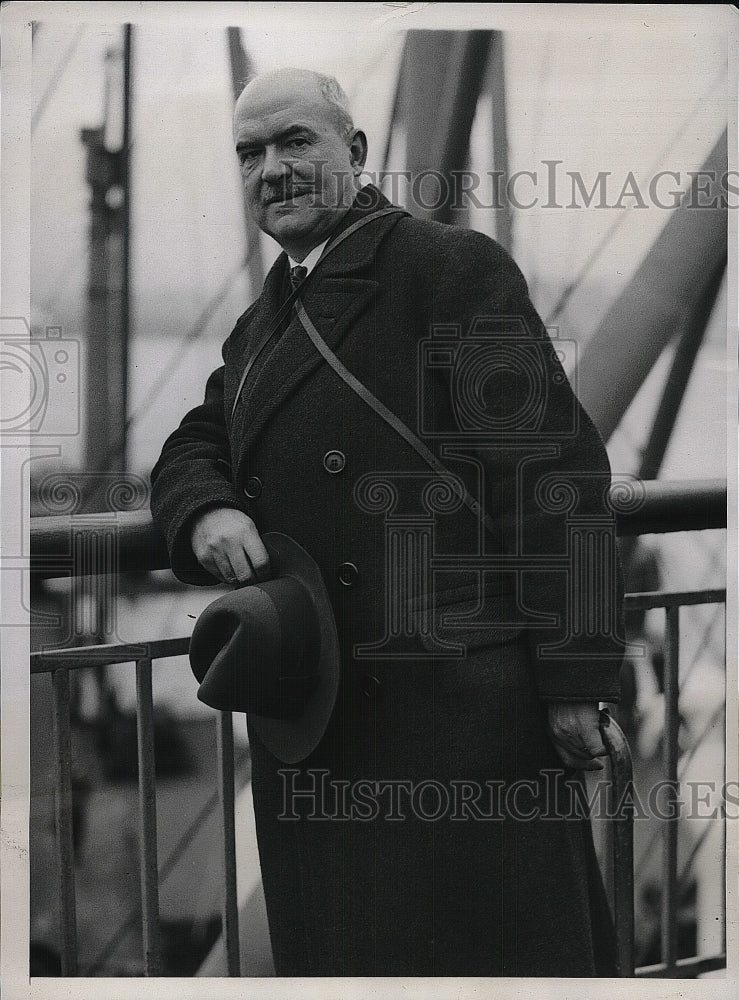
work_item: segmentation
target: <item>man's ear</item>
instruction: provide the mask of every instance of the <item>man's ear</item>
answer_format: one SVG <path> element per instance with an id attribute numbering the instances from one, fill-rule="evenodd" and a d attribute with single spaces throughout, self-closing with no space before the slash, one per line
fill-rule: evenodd
<path id="1" fill-rule="evenodd" d="M 362 171 L 366 161 L 368 149 L 367 139 L 365 134 L 362 130 L 358 129 L 353 132 L 350 140 L 349 145 L 351 164 L 357 177 Z"/>

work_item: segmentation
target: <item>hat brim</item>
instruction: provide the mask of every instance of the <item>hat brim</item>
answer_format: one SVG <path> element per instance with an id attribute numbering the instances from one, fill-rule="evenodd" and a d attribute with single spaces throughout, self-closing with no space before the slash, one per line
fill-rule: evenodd
<path id="1" fill-rule="evenodd" d="M 306 701 L 305 708 L 298 718 L 286 720 L 247 713 L 251 726 L 268 750 L 284 763 L 293 764 L 302 761 L 312 753 L 324 735 L 336 701 L 341 674 L 340 649 L 332 605 L 319 567 L 308 553 L 291 537 L 277 532 L 269 532 L 261 537 L 269 553 L 272 577 L 293 577 L 305 586 L 315 603 L 320 628 L 319 683 Z"/>

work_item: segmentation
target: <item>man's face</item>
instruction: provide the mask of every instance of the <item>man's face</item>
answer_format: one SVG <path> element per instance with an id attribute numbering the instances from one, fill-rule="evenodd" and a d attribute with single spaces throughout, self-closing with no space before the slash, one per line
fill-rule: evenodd
<path id="1" fill-rule="evenodd" d="M 249 209 L 258 226 L 277 241 L 293 257 L 306 254 L 325 239 L 353 201 L 364 157 L 351 137 L 341 134 L 336 112 L 324 99 L 315 82 L 288 80 L 266 83 L 258 80 L 245 91 L 237 105 L 234 120 L 234 137 Z"/>

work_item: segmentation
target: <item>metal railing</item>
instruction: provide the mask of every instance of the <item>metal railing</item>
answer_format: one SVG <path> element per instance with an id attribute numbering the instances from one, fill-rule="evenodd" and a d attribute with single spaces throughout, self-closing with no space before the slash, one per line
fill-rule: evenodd
<path id="1" fill-rule="evenodd" d="M 637 976 L 647 978 L 688 978 L 727 967 L 725 951 L 709 956 L 678 959 L 678 916 L 680 880 L 678 870 L 678 829 L 677 816 L 666 821 L 662 830 L 661 927 L 661 962 L 634 969 L 634 899 L 633 812 L 628 808 L 612 817 L 612 853 L 615 915 L 619 961 L 622 976 Z M 680 714 L 679 701 L 680 608 L 690 606 L 726 603 L 726 589 L 667 593 L 643 593 L 626 595 L 626 611 L 644 611 L 661 607 L 666 612 L 664 682 L 665 717 L 662 750 L 663 779 L 668 787 L 677 790 L 680 778 L 678 771 Z M 625 802 L 634 785 L 630 749 L 621 729 L 607 714 L 601 721 L 601 731 L 610 760 L 614 798 L 617 803 Z"/>
<path id="2" fill-rule="evenodd" d="M 157 845 L 153 691 L 153 665 L 158 660 L 188 654 L 189 637 L 141 643 L 131 646 L 125 644 L 81 647 L 31 654 L 31 673 L 52 673 L 52 689 L 54 753 L 54 803 L 61 912 L 61 952 L 62 976 L 78 975 L 77 960 L 74 849 L 72 817 L 70 714 L 70 670 L 134 662 L 136 667 L 136 711 L 138 759 L 139 855 L 141 879 L 141 903 L 144 967 L 146 976 L 161 975 L 162 955 L 159 934 L 159 870 Z M 220 711 L 216 716 L 218 787 L 223 835 L 222 856 L 224 877 L 223 922 L 229 976 L 240 976 L 236 875 L 234 751 L 232 714 Z"/>
<path id="3" fill-rule="evenodd" d="M 30 672 L 52 674 L 55 823 L 61 909 L 60 951 L 63 977 L 78 975 L 71 767 L 70 670 L 135 662 L 142 932 L 145 975 L 153 977 L 162 973 L 162 952 L 159 934 L 159 898 L 160 868 L 157 855 L 156 798 L 152 679 L 155 662 L 188 653 L 189 637 L 138 643 L 75 647 L 32 653 Z M 614 873 L 614 908 L 621 976 L 688 977 L 726 966 L 726 955 L 677 959 L 677 824 L 667 824 L 663 846 L 662 959 L 660 964 L 634 970 L 633 818 L 627 812 L 611 821 L 611 850 Z M 642 503 L 618 516 L 618 533 L 629 535 L 726 527 L 726 485 L 718 480 L 683 483 L 644 483 Z M 228 975 L 240 976 L 240 958 L 236 874 L 234 742 L 231 713 L 217 713 L 218 791 L 221 813 L 224 886 L 222 920 Z M 666 609 L 664 770 L 668 781 L 678 782 L 678 675 L 680 607 L 689 605 L 725 602 L 725 590 L 627 595 L 626 610 Z M 104 525 L 107 533 L 111 526 L 110 514 L 32 518 L 31 531 L 31 571 L 37 578 L 74 577 L 79 573 L 79 543 Z M 116 513 L 113 524 L 118 572 L 168 568 L 167 551 L 147 512 Z M 624 734 L 608 713 L 602 713 L 601 730 L 609 756 L 614 793 L 620 802 L 622 790 L 632 782 L 631 755 Z"/>
<path id="4" fill-rule="evenodd" d="M 699 592 L 667 593 L 629 595 L 626 604 L 628 610 L 646 610 L 664 607 L 666 622 L 664 655 L 665 729 L 663 743 L 663 778 L 671 788 L 678 788 L 679 727 L 680 723 L 679 698 L 680 608 L 688 606 L 726 603 L 726 589 L 718 589 Z M 726 967 L 725 953 L 707 958 L 692 958 L 679 961 L 677 955 L 677 941 L 679 896 L 678 861 L 678 824 L 676 820 L 668 820 L 664 826 L 662 850 L 661 944 L 662 962 L 641 968 L 638 973 L 645 977 L 684 977 Z"/>

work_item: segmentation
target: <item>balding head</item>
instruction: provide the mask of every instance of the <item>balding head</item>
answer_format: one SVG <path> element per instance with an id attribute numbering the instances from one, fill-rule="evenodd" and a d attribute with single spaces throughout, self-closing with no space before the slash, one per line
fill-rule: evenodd
<path id="1" fill-rule="evenodd" d="M 311 94 L 325 102 L 333 117 L 339 134 L 346 139 L 354 129 L 354 125 L 347 95 L 335 77 L 310 70 L 298 68 L 283 68 L 261 74 L 253 78 L 248 82 L 237 100 L 235 108 L 235 117 L 239 112 L 240 107 L 251 102 L 258 102 L 264 97 L 273 97 L 277 93 L 306 95 Z"/>
<path id="2" fill-rule="evenodd" d="M 364 133 L 354 128 L 345 93 L 334 78 L 304 69 L 283 69 L 259 75 L 247 84 L 237 101 L 234 114 L 234 137 L 249 207 L 259 227 L 278 241 L 291 257 L 300 261 L 314 247 L 321 243 L 350 207 L 358 191 L 367 150 Z"/>

